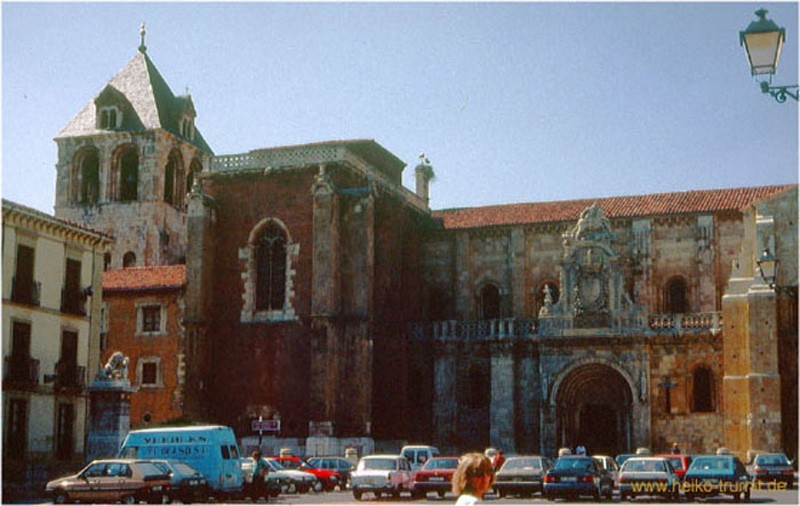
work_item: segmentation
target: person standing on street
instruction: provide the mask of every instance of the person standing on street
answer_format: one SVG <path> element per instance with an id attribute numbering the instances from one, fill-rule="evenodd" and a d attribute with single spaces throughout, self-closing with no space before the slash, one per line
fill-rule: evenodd
<path id="1" fill-rule="evenodd" d="M 257 501 L 259 497 L 264 497 L 266 502 L 268 502 L 269 495 L 266 489 L 265 481 L 268 470 L 268 464 L 262 457 L 260 450 L 256 450 L 251 454 L 254 461 L 252 484 L 252 496 L 253 501 Z"/>
<path id="2" fill-rule="evenodd" d="M 459 463 L 452 479 L 452 491 L 459 497 L 455 506 L 472 506 L 478 503 L 486 492 L 492 487 L 495 477 L 492 464 L 489 458 L 482 454 L 478 453 L 469 453 L 464 455 L 459 459 Z"/>

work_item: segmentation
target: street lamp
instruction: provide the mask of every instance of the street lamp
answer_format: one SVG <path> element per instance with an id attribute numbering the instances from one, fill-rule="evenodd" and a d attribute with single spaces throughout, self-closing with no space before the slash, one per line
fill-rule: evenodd
<path id="1" fill-rule="evenodd" d="M 776 73 L 783 43 L 785 42 L 785 29 L 780 27 L 771 20 L 766 18 L 767 10 L 762 8 L 754 12 L 759 19 L 750 23 L 746 30 L 740 32 L 740 45 L 744 46 L 747 59 L 753 76 L 768 75 L 768 81 L 762 81 L 760 85 L 763 93 L 768 93 L 780 103 L 786 102 L 787 95 L 797 101 L 798 97 L 797 85 L 771 86 L 772 75 Z"/>
<path id="2" fill-rule="evenodd" d="M 766 281 L 770 288 L 774 288 L 776 279 L 777 267 L 778 259 L 770 252 L 769 248 L 765 248 L 760 256 L 756 261 L 762 278 Z"/>

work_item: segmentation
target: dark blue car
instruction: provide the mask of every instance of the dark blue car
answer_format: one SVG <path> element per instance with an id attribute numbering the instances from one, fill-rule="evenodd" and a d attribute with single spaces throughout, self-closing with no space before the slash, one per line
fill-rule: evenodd
<path id="1" fill-rule="evenodd" d="M 600 500 L 601 496 L 607 499 L 612 499 L 614 484 L 613 479 L 594 458 L 585 456 L 561 456 L 546 474 L 543 481 L 544 495 L 549 501 L 558 498 L 576 498 L 580 496 L 589 496 L 596 500 Z"/>
<path id="2" fill-rule="evenodd" d="M 706 497 L 720 495 L 732 495 L 737 502 L 741 498 L 750 500 L 752 481 L 743 464 L 735 455 L 704 455 L 695 457 L 684 477 L 683 489 L 688 500 L 692 501 L 697 497 Z"/>

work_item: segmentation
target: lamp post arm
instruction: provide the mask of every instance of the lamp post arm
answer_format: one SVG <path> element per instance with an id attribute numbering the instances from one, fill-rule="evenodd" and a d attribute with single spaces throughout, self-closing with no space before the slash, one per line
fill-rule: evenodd
<path id="1" fill-rule="evenodd" d="M 798 101 L 798 85 L 770 86 L 768 82 L 761 82 L 761 89 L 763 93 L 769 93 L 778 103 L 783 103 L 787 100 L 787 95 L 797 101 Z M 794 89 L 794 93 L 790 90 Z"/>

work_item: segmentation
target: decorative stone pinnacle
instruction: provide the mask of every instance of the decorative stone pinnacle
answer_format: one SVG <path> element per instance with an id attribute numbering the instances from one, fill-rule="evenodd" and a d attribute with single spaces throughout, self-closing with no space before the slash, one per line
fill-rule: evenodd
<path id="1" fill-rule="evenodd" d="M 145 34 L 146 36 L 145 24 L 143 21 L 140 29 L 141 43 L 138 49 L 139 49 L 140 52 L 145 53 L 147 48 L 145 44 Z"/>

